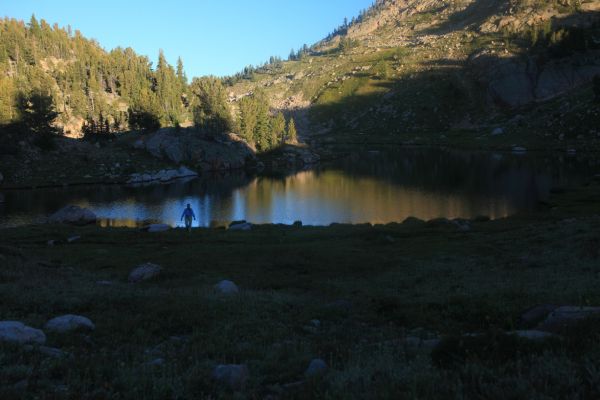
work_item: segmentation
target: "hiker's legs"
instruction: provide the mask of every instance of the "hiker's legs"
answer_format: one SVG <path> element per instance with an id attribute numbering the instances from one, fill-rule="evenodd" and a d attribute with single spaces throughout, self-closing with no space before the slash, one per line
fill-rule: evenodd
<path id="1" fill-rule="evenodd" d="M 185 220 L 185 224 L 186 228 L 190 233 L 192 226 L 192 218 L 190 217 L 186 217 Z"/>

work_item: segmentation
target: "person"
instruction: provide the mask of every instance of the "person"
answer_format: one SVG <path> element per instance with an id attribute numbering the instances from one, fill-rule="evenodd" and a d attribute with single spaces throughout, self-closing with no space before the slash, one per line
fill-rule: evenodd
<path id="1" fill-rule="evenodd" d="M 196 218 L 193 210 L 192 209 L 190 204 L 187 204 L 187 206 L 184 210 L 181 217 L 181 221 L 185 219 L 185 225 L 189 233 L 191 230 L 192 224 L 192 220 L 196 220 Z"/>

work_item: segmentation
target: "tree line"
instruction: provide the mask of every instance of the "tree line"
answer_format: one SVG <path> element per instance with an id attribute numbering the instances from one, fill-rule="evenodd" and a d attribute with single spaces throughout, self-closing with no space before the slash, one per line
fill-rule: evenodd
<path id="1" fill-rule="evenodd" d="M 163 51 L 159 52 L 156 67 L 148 57 L 138 55 L 132 48 L 117 48 L 107 52 L 94 40 L 87 39 L 78 31 L 49 24 L 32 16 L 29 23 L 9 18 L 0 19 L 0 125 L 19 125 L 19 129 L 39 134 L 40 125 L 46 133 L 57 133 L 57 126 L 72 126 L 74 121 L 84 121 L 75 127 L 87 135 L 103 135 L 130 130 L 153 130 L 162 127 L 176 127 L 187 121 L 191 121 L 204 133 L 236 131 L 263 151 L 279 143 L 295 141 L 295 129 L 293 121 L 284 121 L 281 114 L 271 115 L 266 96 L 257 94 L 241 101 L 239 118 L 233 118 L 227 99 L 226 81 L 213 77 L 196 78 L 189 84 L 181 57 L 174 68 L 168 63 Z M 257 69 L 278 68 L 282 62 L 281 58 L 273 57 L 261 67 L 247 68 L 243 74 L 250 75 Z M 260 121 L 254 126 L 252 120 Z"/>

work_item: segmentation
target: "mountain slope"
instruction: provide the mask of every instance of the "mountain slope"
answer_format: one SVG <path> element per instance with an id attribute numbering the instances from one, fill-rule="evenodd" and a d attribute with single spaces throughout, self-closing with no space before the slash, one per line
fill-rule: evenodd
<path id="1" fill-rule="evenodd" d="M 596 1 L 470 0 L 459 2 L 436 0 L 384 0 L 378 2 L 356 23 L 340 27 L 335 35 L 315 45 L 301 59 L 259 69 L 250 79 L 240 81 L 230 88 L 230 101 L 234 105 L 243 97 L 260 87 L 268 94 L 272 107 L 296 116 L 302 135 L 311 141 L 371 141 L 392 140 L 404 142 L 419 141 L 425 137 L 443 142 L 447 137 L 458 136 L 459 141 L 476 143 L 477 136 L 520 115 L 521 125 L 505 129 L 522 138 L 523 120 L 535 126 L 542 124 L 547 117 L 536 110 L 556 111 L 548 101 L 566 96 L 573 107 L 564 107 L 559 113 L 571 115 L 580 124 L 576 137 L 587 132 L 598 120 L 597 112 L 588 113 L 592 96 L 589 81 L 600 72 L 600 3 Z M 541 131 L 528 136 L 534 143 L 547 142 L 546 131 Z M 559 146 L 565 133 L 559 129 L 551 134 Z M 512 133 L 502 138 L 507 144 L 512 139 Z M 596 143 L 596 136 L 583 138 Z"/>

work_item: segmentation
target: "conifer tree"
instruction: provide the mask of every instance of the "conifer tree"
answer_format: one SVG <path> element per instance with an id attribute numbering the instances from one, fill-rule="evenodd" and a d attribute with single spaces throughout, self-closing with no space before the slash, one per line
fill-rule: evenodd
<path id="1" fill-rule="evenodd" d="M 286 135 L 286 143 L 297 143 L 297 132 L 295 122 L 293 118 L 290 118 L 289 122 L 288 120 L 288 125 Z"/>

